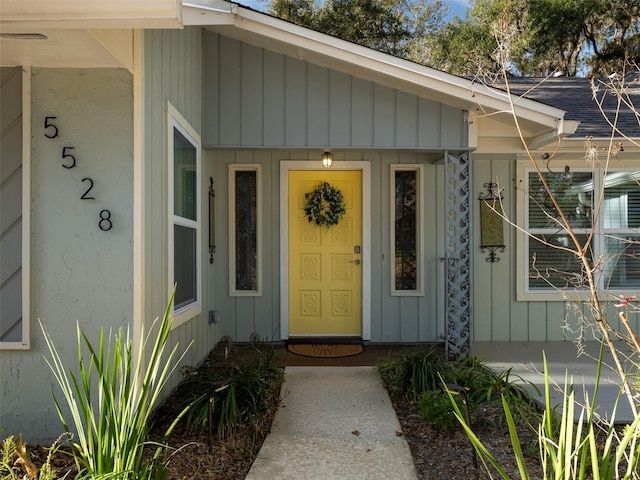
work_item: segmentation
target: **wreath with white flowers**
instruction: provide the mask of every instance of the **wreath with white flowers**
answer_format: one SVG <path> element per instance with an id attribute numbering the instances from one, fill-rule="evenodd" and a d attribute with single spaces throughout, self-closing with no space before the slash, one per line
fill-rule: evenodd
<path id="1" fill-rule="evenodd" d="M 305 194 L 306 201 L 305 206 L 305 214 L 310 222 L 320 225 L 329 227 L 337 224 L 342 216 L 346 213 L 346 209 L 343 197 L 341 191 L 333 187 L 327 182 L 323 182 L 313 191 Z"/>

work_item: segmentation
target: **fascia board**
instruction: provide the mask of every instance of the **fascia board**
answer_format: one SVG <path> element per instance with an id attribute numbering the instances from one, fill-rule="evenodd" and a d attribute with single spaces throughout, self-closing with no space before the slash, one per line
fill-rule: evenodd
<path id="1" fill-rule="evenodd" d="M 138 28 L 142 29 L 151 28 L 182 28 L 182 9 L 179 0 L 110 1 L 100 0 L 61 0 L 57 1 L 45 0 L 1 0 L 0 5 L 0 31 L 11 33 L 42 28 Z"/>

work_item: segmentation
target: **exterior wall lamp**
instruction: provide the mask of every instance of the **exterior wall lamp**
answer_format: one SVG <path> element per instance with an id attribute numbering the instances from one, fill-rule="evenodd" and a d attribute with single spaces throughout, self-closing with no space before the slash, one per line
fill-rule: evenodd
<path id="1" fill-rule="evenodd" d="M 325 151 L 322 155 L 321 160 L 322 158 L 322 164 L 324 168 L 328 168 L 331 167 L 333 160 L 333 156 L 331 152 Z"/>

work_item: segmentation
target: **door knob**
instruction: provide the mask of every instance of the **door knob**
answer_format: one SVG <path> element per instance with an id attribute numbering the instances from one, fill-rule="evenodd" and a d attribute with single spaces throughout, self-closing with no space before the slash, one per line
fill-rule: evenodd
<path id="1" fill-rule="evenodd" d="M 361 263 L 359 259 L 356 259 L 349 262 L 350 263 L 354 263 L 355 265 L 359 265 Z"/>

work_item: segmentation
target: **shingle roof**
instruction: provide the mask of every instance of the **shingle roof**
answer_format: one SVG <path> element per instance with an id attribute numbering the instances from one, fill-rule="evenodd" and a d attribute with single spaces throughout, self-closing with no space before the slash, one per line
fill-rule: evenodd
<path id="1" fill-rule="evenodd" d="M 584 78 L 564 77 L 546 79 L 534 78 L 514 78 L 509 80 L 511 92 L 566 111 L 565 120 L 577 120 L 581 122 L 572 138 L 583 138 L 587 136 L 600 137 L 610 137 L 613 128 L 606 121 L 596 102 L 602 102 L 603 110 L 613 122 L 617 108 L 617 97 L 611 90 L 612 85 L 620 86 L 620 81 L 606 79 L 595 79 L 596 92 L 593 91 L 591 80 Z M 632 111 L 628 106 L 622 105 L 617 123 L 619 129 L 626 135 L 630 137 L 640 138 L 640 116 Z M 622 98 L 628 96 L 637 111 L 640 111 L 640 81 L 638 77 L 626 80 Z"/>

